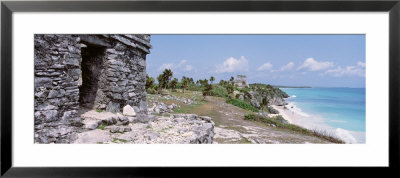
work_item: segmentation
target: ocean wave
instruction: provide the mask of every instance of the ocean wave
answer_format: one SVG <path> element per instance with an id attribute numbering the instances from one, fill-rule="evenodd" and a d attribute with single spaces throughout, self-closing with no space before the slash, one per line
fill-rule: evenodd
<path id="1" fill-rule="evenodd" d="M 340 128 L 334 128 L 330 126 L 325 123 L 324 122 L 325 119 L 314 115 L 310 115 L 301 110 L 301 108 L 297 107 L 294 102 L 289 102 L 286 106 L 289 110 L 302 117 L 302 119 L 296 121 L 298 125 L 302 126 L 309 129 L 324 130 L 325 130 L 331 133 L 348 144 L 350 144 L 365 143 L 364 134 L 351 131 Z M 327 121 L 336 122 L 347 122 L 345 121 L 333 120 L 329 120 Z"/>
<path id="2" fill-rule="evenodd" d="M 289 97 L 293 98 L 296 98 L 296 95 L 292 95 Z"/>
<path id="3" fill-rule="evenodd" d="M 336 136 L 343 140 L 346 143 L 357 143 L 357 141 L 355 137 L 350 133 L 350 131 L 340 128 L 337 128 L 335 131 Z"/>
<path id="4" fill-rule="evenodd" d="M 287 106 L 288 109 L 303 117 L 310 117 L 310 115 L 304 112 L 292 102 L 289 102 Z"/>

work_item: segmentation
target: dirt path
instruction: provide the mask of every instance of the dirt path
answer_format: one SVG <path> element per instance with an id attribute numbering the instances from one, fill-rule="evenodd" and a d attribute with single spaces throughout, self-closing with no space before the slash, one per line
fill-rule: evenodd
<path id="1" fill-rule="evenodd" d="M 193 113 L 200 115 L 206 115 L 212 117 L 216 125 L 215 130 L 214 142 L 219 144 L 242 143 L 330 143 L 326 141 L 315 137 L 303 135 L 289 130 L 278 128 L 270 127 L 260 123 L 244 120 L 244 115 L 249 112 L 247 111 L 227 103 L 226 104 L 224 99 L 216 97 L 208 96 L 205 103 L 193 109 Z"/>

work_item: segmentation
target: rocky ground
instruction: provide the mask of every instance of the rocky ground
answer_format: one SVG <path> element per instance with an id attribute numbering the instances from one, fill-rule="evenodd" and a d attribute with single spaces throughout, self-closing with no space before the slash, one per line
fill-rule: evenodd
<path id="1" fill-rule="evenodd" d="M 222 98 L 209 96 L 204 100 L 200 92 L 186 91 L 185 93 L 179 92 L 171 92 L 167 95 L 148 95 L 147 98 L 149 116 L 144 116 L 134 115 L 134 110 L 126 110 L 122 113 L 99 112 L 94 110 L 82 111 L 81 116 L 84 120 L 85 126 L 85 131 L 78 134 L 78 138 L 74 143 L 96 143 L 100 144 L 119 143 L 129 143 L 150 144 L 155 143 L 166 144 L 179 143 L 177 144 L 190 143 L 236 144 L 247 143 L 251 144 L 278 143 L 331 143 L 319 138 L 305 135 L 288 130 L 267 125 L 260 123 L 244 120 L 244 115 L 250 112 L 224 102 L 226 101 Z M 146 123 L 141 122 L 141 117 L 151 117 L 150 122 Z"/>
<path id="2" fill-rule="evenodd" d="M 211 143 L 214 135 L 214 124 L 211 118 L 206 116 L 198 116 L 194 114 L 173 114 L 168 117 L 158 116 L 147 116 L 152 117 L 149 123 L 141 123 L 139 117 L 146 117 L 144 116 L 125 116 L 128 114 L 124 113 L 99 112 L 93 110 L 89 110 L 82 113 L 81 116 L 84 120 L 85 130 L 77 135 L 77 138 L 74 143 L 95 144 L 125 143 L 150 144 L 158 143 L 163 144 L 175 144 L 198 143 Z"/>

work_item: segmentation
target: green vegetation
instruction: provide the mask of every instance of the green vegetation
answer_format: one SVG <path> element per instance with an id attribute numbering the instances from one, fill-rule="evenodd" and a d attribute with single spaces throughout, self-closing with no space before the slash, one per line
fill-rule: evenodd
<path id="1" fill-rule="evenodd" d="M 242 137 L 241 141 L 238 143 L 243 144 L 252 144 L 252 142 L 247 139 L 248 138 Z"/>
<path id="2" fill-rule="evenodd" d="M 207 80 L 207 83 L 204 83 L 204 87 L 202 92 L 203 96 L 203 98 L 204 100 L 206 96 L 210 96 L 211 94 L 211 90 L 212 92 L 213 87 L 210 83 L 209 85 Z"/>
<path id="3" fill-rule="evenodd" d="M 194 91 L 202 91 L 203 87 L 201 85 L 191 84 L 189 86 L 188 84 L 187 90 Z"/>
<path id="4" fill-rule="evenodd" d="M 95 111 L 100 113 L 104 111 L 100 109 L 95 109 L 97 110 Z"/>
<path id="5" fill-rule="evenodd" d="M 226 100 L 226 103 L 231 104 L 233 105 L 249 111 L 258 112 L 259 110 L 254 107 L 250 104 L 244 101 L 237 99 L 230 99 Z"/>
<path id="6" fill-rule="evenodd" d="M 160 113 L 153 113 L 153 115 L 158 116 L 162 116 L 162 114 Z"/>
<path id="7" fill-rule="evenodd" d="M 148 94 L 170 94 L 175 96 L 187 98 L 197 101 L 189 105 L 180 105 L 179 101 L 174 103 L 181 106 L 174 109 L 172 113 L 195 113 L 201 115 L 207 115 L 213 117 L 217 125 L 222 124 L 220 120 L 221 114 L 217 110 L 213 109 L 212 104 L 209 103 L 210 100 L 205 100 L 206 96 L 215 96 L 217 100 L 225 99 L 225 102 L 246 110 L 246 113 L 253 112 L 257 112 L 261 111 L 273 114 L 279 114 L 278 111 L 270 106 L 272 102 L 282 102 L 284 97 L 285 98 L 289 97 L 288 94 L 276 87 L 269 85 L 256 83 L 240 89 L 235 84 L 234 76 L 227 80 L 222 80 L 218 83 L 212 84 L 216 79 L 212 76 L 208 79 L 200 79 L 195 82 L 194 83 L 193 78 L 183 76 L 179 82 L 178 78 L 173 78 L 173 72 L 169 69 L 165 69 L 157 78 L 158 83 L 154 83 L 155 79 L 146 75 L 146 89 Z M 310 130 L 296 125 L 290 124 L 280 115 L 272 117 L 267 117 L 252 113 L 244 116 L 245 121 L 246 120 L 257 122 L 271 126 L 306 135 L 313 136 L 335 143 L 344 143 L 343 141 L 324 131 Z M 247 138 L 242 138 L 239 143 L 251 143 Z M 126 142 L 126 140 L 116 138 L 112 141 Z M 106 125 L 102 124 L 98 128 L 103 130 Z M 157 132 L 164 132 L 170 128 L 165 128 Z M 168 100 L 164 101 L 162 98 L 158 100 L 168 104 Z M 155 131 L 151 126 L 147 126 L 146 128 Z M 162 114 L 156 114 L 154 115 L 165 116 Z M 97 112 L 102 112 L 101 110 L 97 110 Z M 258 108 L 254 107 L 253 105 L 257 106 Z M 235 92 L 236 96 L 233 95 Z"/>
<path id="8" fill-rule="evenodd" d="M 103 123 L 97 127 L 97 129 L 104 130 L 107 125 L 108 124 Z"/>
<path id="9" fill-rule="evenodd" d="M 209 80 L 210 80 L 210 81 L 212 85 L 213 81 L 215 81 L 215 79 L 212 75 Z"/>
<path id="10" fill-rule="evenodd" d="M 169 83 L 169 87 L 173 90 L 171 91 L 175 91 L 176 88 L 178 83 L 178 79 L 176 78 L 175 78 Z"/>
<path id="11" fill-rule="evenodd" d="M 251 114 L 247 114 L 243 117 L 245 117 L 245 120 L 255 121 L 255 119 L 256 115 L 252 113 Z"/>
<path id="12" fill-rule="evenodd" d="M 97 144 L 105 144 L 102 142 L 97 142 Z"/>
<path id="13" fill-rule="evenodd" d="M 340 139 L 333 136 L 325 131 L 311 130 L 292 124 L 290 124 L 280 115 L 279 115 L 269 118 L 260 115 L 252 114 L 246 114 L 244 117 L 245 120 L 254 121 L 263 123 L 292 131 L 306 135 L 313 136 L 335 143 L 344 143 L 344 141 L 340 140 Z"/>
<path id="14" fill-rule="evenodd" d="M 288 98 L 289 96 L 289 95 L 280 89 L 267 84 L 262 84 L 256 83 L 254 84 L 250 84 L 250 88 L 251 88 L 255 91 L 262 93 L 262 95 L 265 95 L 271 97 L 269 98 L 275 97 Z"/>
<path id="15" fill-rule="evenodd" d="M 313 88 L 310 86 L 285 86 L 277 85 L 273 85 L 273 87 L 280 88 Z"/>
<path id="16" fill-rule="evenodd" d="M 211 96 L 222 97 L 222 98 L 226 98 L 228 97 L 228 93 L 226 89 L 227 88 L 222 87 L 224 86 L 217 85 L 213 85 L 213 89 L 211 91 Z"/>
<path id="17" fill-rule="evenodd" d="M 200 106 L 204 104 L 204 102 L 200 102 L 200 101 L 193 104 L 189 105 L 184 105 L 180 107 L 176 108 L 173 110 L 175 114 L 176 113 L 193 113 L 193 110 L 197 109 Z"/>
<path id="18" fill-rule="evenodd" d="M 268 109 L 269 99 L 268 101 L 267 97 L 263 97 L 260 103 L 260 104 L 262 111 L 266 111 L 264 110 Z"/>
<path id="19" fill-rule="evenodd" d="M 154 83 L 154 78 L 153 77 L 149 77 L 147 73 L 146 76 L 146 85 L 145 83 L 146 89 L 147 89 L 152 87 Z"/>
<path id="20" fill-rule="evenodd" d="M 189 83 L 188 77 L 187 79 L 184 75 L 181 80 L 181 87 L 184 94 L 185 89 L 188 87 Z"/>
<path id="21" fill-rule="evenodd" d="M 121 143 L 126 143 L 127 141 L 128 140 L 117 138 L 113 138 L 112 142 L 114 143 L 123 142 Z"/>

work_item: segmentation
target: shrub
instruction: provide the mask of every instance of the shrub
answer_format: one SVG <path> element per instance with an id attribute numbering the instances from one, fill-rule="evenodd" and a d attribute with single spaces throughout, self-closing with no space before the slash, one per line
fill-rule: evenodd
<path id="1" fill-rule="evenodd" d="M 191 84 L 187 87 L 186 91 L 187 90 L 194 91 L 202 91 L 203 89 L 203 87 L 199 85 Z"/>
<path id="2" fill-rule="evenodd" d="M 245 117 L 245 120 L 255 121 L 255 119 L 256 115 L 254 114 L 247 114 L 243 117 Z"/>
<path id="3" fill-rule="evenodd" d="M 258 112 L 259 110 L 254 107 L 250 104 L 244 101 L 236 99 L 230 99 L 226 100 L 226 103 L 231 104 L 233 105 L 249 111 Z"/>
<path id="4" fill-rule="evenodd" d="M 315 136 L 316 137 L 335 143 L 345 143 L 345 142 L 325 131 L 317 130 L 310 130 L 293 124 L 289 124 L 281 115 L 279 115 L 269 118 L 265 117 L 261 115 L 251 114 L 246 114 L 244 117 L 245 120 L 255 121 L 265 123 L 269 125 L 273 125 L 277 127 L 287 129 L 291 131 L 301 133 L 305 135 Z"/>
<path id="5" fill-rule="evenodd" d="M 240 94 L 236 94 L 235 98 L 238 99 L 239 99 L 241 95 Z"/>
<path id="6" fill-rule="evenodd" d="M 146 73 L 146 84 L 145 85 L 146 89 L 151 88 L 153 86 L 154 82 L 155 81 L 153 77 L 149 77 Z"/>
<path id="7" fill-rule="evenodd" d="M 104 130 L 107 125 L 108 124 L 103 123 L 97 127 L 98 129 L 103 130 Z"/>
<path id="8" fill-rule="evenodd" d="M 275 116 L 270 118 L 267 118 L 266 121 L 267 123 L 272 124 L 278 127 L 281 127 L 286 125 L 287 124 L 288 124 L 287 120 L 286 120 L 280 115 Z"/>
<path id="9" fill-rule="evenodd" d="M 246 93 L 247 91 L 247 93 L 251 91 L 251 89 L 247 87 L 245 87 L 238 90 L 241 91 L 239 92 Z"/>
<path id="10" fill-rule="evenodd" d="M 214 85 L 212 90 L 211 91 L 211 95 L 214 96 L 226 98 L 228 97 L 228 93 L 226 89 L 226 88 L 223 87 L 218 85 Z"/>
<path id="11" fill-rule="evenodd" d="M 203 93 L 203 98 L 204 100 L 206 96 L 210 96 L 211 94 L 211 90 L 212 92 L 213 86 L 210 84 L 206 83 L 204 89 L 203 87 L 202 95 Z"/>
<path id="12" fill-rule="evenodd" d="M 158 93 L 157 90 L 156 90 L 153 88 L 149 88 L 145 91 L 149 94 L 157 94 Z"/>

